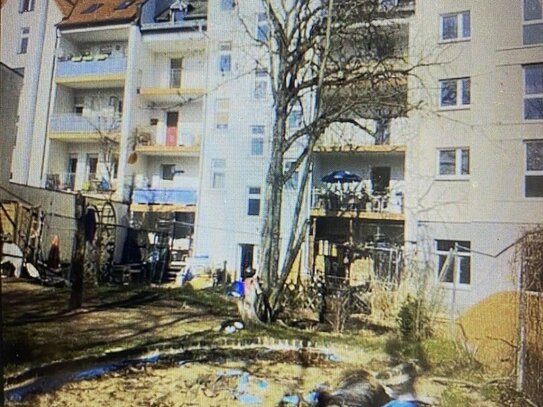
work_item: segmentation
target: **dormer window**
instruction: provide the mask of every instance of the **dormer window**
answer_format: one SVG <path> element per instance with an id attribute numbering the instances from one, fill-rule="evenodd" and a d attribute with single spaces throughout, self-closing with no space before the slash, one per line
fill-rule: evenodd
<path id="1" fill-rule="evenodd" d="M 81 14 L 90 14 L 94 12 L 104 5 L 102 4 L 104 3 L 94 3 L 81 12 Z"/>
<path id="2" fill-rule="evenodd" d="M 134 0 L 122 0 L 115 8 L 115 10 L 123 10 L 127 8 L 134 3 Z"/>

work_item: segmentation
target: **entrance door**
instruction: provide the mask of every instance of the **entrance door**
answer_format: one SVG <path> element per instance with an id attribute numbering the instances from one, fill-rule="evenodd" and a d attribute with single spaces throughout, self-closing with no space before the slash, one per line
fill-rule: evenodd
<path id="1" fill-rule="evenodd" d="M 76 156 L 70 156 L 68 161 L 67 172 L 65 179 L 65 188 L 69 190 L 74 190 L 75 184 L 75 179 L 77 168 L 78 157 Z"/>
<path id="2" fill-rule="evenodd" d="M 178 123 L 179 113 L 177 112 L 167 112 L 167 117 L 166 122 L 167 126 L 166 135 L 166 146 L 176 146 L 177 144 Z"/>
<path id="3" fill-rule="evenodd" d="M 254 251 L 254 245 L 252 244 L 241 244 L 240 246 L 241 250 L 240 273 L 242 279 L 245 278 L 245 271 L 248 267 L 252 267 L 253 265 Z"/>

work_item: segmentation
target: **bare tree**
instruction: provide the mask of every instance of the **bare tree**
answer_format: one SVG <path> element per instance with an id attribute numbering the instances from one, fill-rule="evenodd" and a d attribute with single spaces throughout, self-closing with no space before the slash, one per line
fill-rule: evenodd
<path id="1" fill-rule="evenodd" d="M 410 12 L 411 1 L 390 2 L 378 0 L 260 0 L 267 19 L 267 28 L 256 35 L 246 26 L 247 33 L 264 49 L 269 61 L 269 71 L 273 101 L 273 126 L 269 166 L 267 170 L 264 200 L 265 204 L 261 242 L 260 272 L 265 294 L 269 297 L 272 313 L 277 311 L 287 277 L 307 233 L 308 220 L 301 216 L 309 184 L 315 146 L 326 130 L 332 123 L 349 123 L 371 134 L 372 130 L 365 126 L 368 119 L 388 119 L 405 115 L 412 107 L 407 102 L 407 79 L 413 72 L 414 64 L 409 64 L 406 57 L 407 26 L 401 22 Z M 284 186 L 297 173 L 301 173 L 297 199 L 292 216 L 292 221 L 284 255 L 281 263 L 281 225 L 284 219 L 282 211 Z M 292 165 L 285 169 L 286 155 L 296 157 Z M 296 129 L 289 128 L 289 122 L 298 121 Z"/>

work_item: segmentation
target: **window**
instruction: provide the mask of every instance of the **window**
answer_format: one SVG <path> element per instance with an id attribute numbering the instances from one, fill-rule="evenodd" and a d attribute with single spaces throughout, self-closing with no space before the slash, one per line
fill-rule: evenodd
<path id="1" fill-rule="evenodd" d="M 35 0 L 20 0 L 19 5 L 19 13 L 30 12 L 34 10 Z"/>
<path id="2" fill-rule="evenodd" d="M 264 126 L 252 126 L 251 150 L 251 156 L 262 156 L 264 151 Z"/>
<path id="3" fill-rule="evenodd" d="M 439 83 L 440 93 L 440 107 L 447 108 L 454 107 L 469 106 L 471 102 L 470 97 L 470 78 L 460 78 L 456 79 L 441 80 Z"/>
<path id="4" fill-rule="evenodd" d="M 220 72 L 225 73 L 230 72 L 231 70 L 231 49 L 232 47 L 231 42 L 227 41 L 229 42 L 221 42 L 219 45 L 220 50 L 219 63 L 219 68 Z"/>
<path id="5" fill-rule="evenodd" d="M 212 161 L 212 189 L 225 189 L 225 179 L 226 161 L 223 159 L 216 159 Z"/>
<path id="6" fill-rule="evenodd" d="M 94 12 L 104 5 L 102 4 L 104 3 L 94 3 L 92 4 L 82 11 L 81 10 L 81 14 L 90 14 Z"/>
<path id="7" fill-rule="evenodd" d="M 127 8 L 135 1 L 133 0 L 123 0 L 113 9 L 116 10 L 122 10 Z"/>
<path id="8" fill-rule="evenodd" d="M 229 117 L 229 103 L 230 105 L 229 99 L 224 98 L 216 99 L 216 128 L 222 130 L 228 129 Z"/>
<path id="9" fill-rule="evenodd" d="M 471 29 L 470 14 L 469 10 L 464 12 L 449 14 L 440 16 L 440 41 L 452 41 L 469 39 L 471 35 Z"/>
<path id="10" fill-rule="evenodd" d="M 264 68 L 257 68 L 255 72 L 255 80 L 254 99 L 265 99 L 267 96 L 268 70 Z"/>
<path id="11" fill-rule="evenodd" d="M 442 149 L 438 150 L 438 177 L 445 178 L 466 178 L 469 174 L 469 149 L 465 148 L 457 148 L 455 149 Z"/>
<path id="12" fill-rule="evenodd" d="M 543 44 L 543 0 L 524 0 L 524 6 L 523 43 L 524 45 Z"/>
<path id="13" fill-rule="evenodd" d="M 379 8 L 384 11 L 390 10 L 398 6 L 399 0 L 379 0 Z"/>
<path id="14" fill-rule="evenodd" d="M 299 173 L 297 169 L 292 175 L 291 178 L 288 179 L 285 184 L 285 189 L 288 190 L 296 190 L 298 189 L 299 179 Z M 285 163 L 285 170 L 286 172 L 290 171 L 293 167 L 295 163 L 295 161 L 289 161 Z"/>
<path id="15" fill-rule="evenodd" d="M 301 110 L 294 110 L 289 114 L 288 121 L 288 125 L 290 129 L 296 129 L 301 127 L 302 123 L 302 114 Z"/>
<path id="16" fill-rule="evenodd" d="M 543 119 L 543 64 L 537 64 L 535 65 L 528 65 L 523 67 L 524 71 L 524 120 L 539 120 Z"/>
<path id="17" fill-rule="evenodd" d="M 386 145 L 390 144 L 390 135 L 391 131 L 390 126 L 390 119 L 380 119 L 375 122 L 376 127 L 375 134 L 375 145 Z"/>
<path id="18" fill-rule="evenodd" d="M 268 19 L 266 13 L 259 13 L 257 16 L 257 20 L 256 39 L 259 41 L 264 42 L 268 40 L 268 33 L 269 29 L 268 24 Z"/>
<path id="19" fill-rule="evenodd" d="M 248 187 L 248 200 L 247 215 L 252 216 L 260 216 L 260 201 L 261 187 Z"/>
<path id="20" fill-rule="evenodd" d="M 28 49 L 29 38 L 30 28 L 28 27 L 23 27 L 21 30 L 21 35 L 18 53 L 21 54 L 26 54 Z"/>
<path id="21" fill-rule="evenodd" d="M 525 143 L 526 147 L 526 157 L 525 180 L 525 197 L 543 197 L 543 140 L 539 141 L 529 141 Z"/>
<path id="22" fill-rule="evenodd" d="M 161 174 L 162 180 L 173 180 L 174 178 L 175 172 L 175 168 L 176 168 L 175 164 L 162 164 L 161 167 Z"/>
<path id="23" fill-rule="evenodd" d="M 437 264 L 436 274 L 439 281 L 446 283 L 453 283 L 461 285 L 469 285 L 471 282 L 471 245 L 470 241 L 435 240 L 437 259 L 436 266 Z"/>
<path id="24" fill-rule="evenodd" d="M 221 0 L 220 3 L 221 10 L 227 11 L 229 10 L 233 10 L 235 7 L 235 2 L 232 0 Z"/>

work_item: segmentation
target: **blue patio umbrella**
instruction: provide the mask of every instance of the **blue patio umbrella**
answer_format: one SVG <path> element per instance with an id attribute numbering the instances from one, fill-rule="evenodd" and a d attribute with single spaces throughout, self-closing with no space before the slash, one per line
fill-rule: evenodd
<path id="1" fill-rule="evenodd" d="M 337 170 L 339 171 L 334 171 L 328 174 L 321 178 L 321 181 L 327 183 L 342 183 L 359 182 L 361 181 L 361 177 L 354 173 L 346 170 Z"/>

